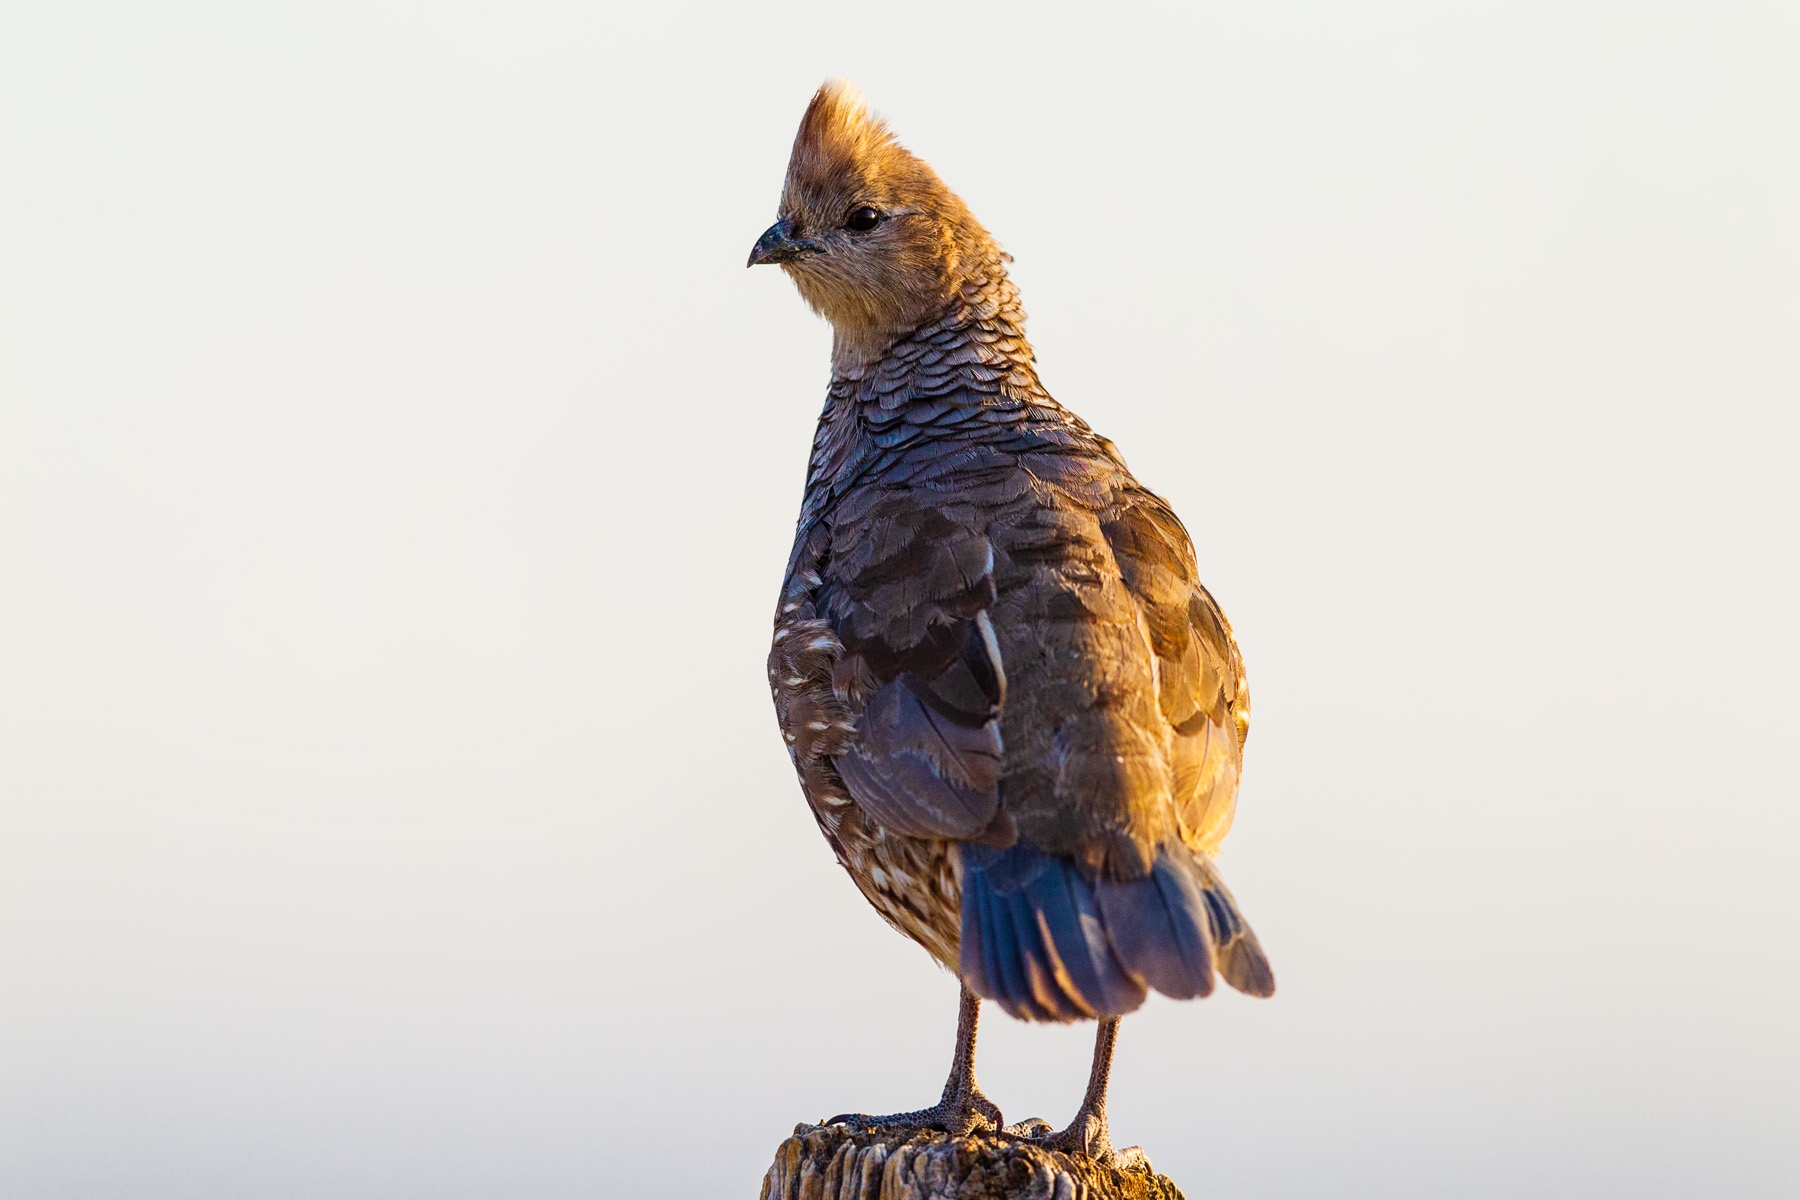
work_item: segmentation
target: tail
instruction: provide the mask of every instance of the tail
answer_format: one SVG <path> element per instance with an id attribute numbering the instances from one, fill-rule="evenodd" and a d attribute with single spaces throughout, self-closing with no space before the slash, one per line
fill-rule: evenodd
<path id="1" fill-rule="evenodd" d="M 1274 995 L 1275 981 L 1272 968 L 1253 930 L 1245 920 L 1211 860 L 1197 853 L 1190 853 L 1189 860 L 1206 906 L 1215 967 L 1232 988 L 1247 995 L 1265 998 Z"/>
<path id="2" fill-rule="evenodd" d="M 1131 882 L 1087 881 L 1073 865 L 1022 840 L 1005 850 L 963 843 L 960 973 L 972 989 L 1021 1019 L 1056 1021 L 1118 1016 L 1140 1007 L 1150 987 L 1179 1000 L 1211 994 L 1216 973 L 1238 991 L 1261 997 L 1274 993 L 1273 973 L 1254 935 L 1210 861 L 1180 846 L 1163 846 L 1148 877 Z"/>

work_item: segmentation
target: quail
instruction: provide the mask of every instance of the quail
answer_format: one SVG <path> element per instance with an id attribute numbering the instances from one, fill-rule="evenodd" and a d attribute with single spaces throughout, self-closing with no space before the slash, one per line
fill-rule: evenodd
<path id="1" fill-rule="evenodd" d="M 962 980 L 955 1057 L 940 1102 L 914 1113 L 841 1115 L 835 1121 L 1033 1138 L 1048 1147 L 1111 1159 L 1105 1093 L 1119 1021 L 1153 990 L 1177 999 L 1209 995 L 1218 979 L 1251 996 L 1273 994 L 1271 966 L 1213 863 L 1234 813 L 1250 707 L 1243 663 L 1222 609 L 1199 580 L 1191 538 L 1167 503 L 1135 480 L 1115 446 L 1051 397 L 1040 382 L 1008 256 L 928 164 L 904 148 L 851 84 L 831 80 L 809 102 L 795 139 L 774 224 L 755 242 L 748 265 L 777 264 L 833 330 L 831 380 L 811 449 L 800 516 L 779 599 L 767 671 L 779 724 L 812 814 L 839 861 L 871 906 Z M 975 1037 L 983 998 L 1021 1020 L 1099 1022 L 1089 1087 L 1073 1122 L 1058 1132 L 1040 1120 L 1009 1127 L 974 1078 Z"/>

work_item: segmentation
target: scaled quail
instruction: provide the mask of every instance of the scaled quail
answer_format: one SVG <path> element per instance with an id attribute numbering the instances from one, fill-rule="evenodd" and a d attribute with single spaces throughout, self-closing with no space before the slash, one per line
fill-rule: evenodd
<path id="1" fill-rule="evenodd" d="M 1223 612 L 1199 580 L 1189 535 L 1166 503 L 1136 481 L 1113 445 L 1052 399 L 1039 381 L 1007 255 L 926 163 L 903 148 L 850 84 L 830 81 L 809 102 L 792 150 L 775 223 L 757 240 L 748 265 L 777 263 L 834 331 L 831 383 L 813 442 L 801 512 L 778 606 L 768 675 L 782 732 L 817 823 L 855 885 L 886 920 L 962 979 L 956 1057 L 940 1103 L 915 1113 L 835 1117 L 849 1124 L 1001 1131 L 1003 1118 L 975 1083 L 974 1045 L 981 998 L 1027 1021 L 1100 1021 L 1089 1090 L 1072 1124 L 1057 1133 L 1038 1120 L 1005 1131 L 1065 1151 L 1112 1159 L 1104 1101 L 1118 1022 L 1154 989 L 1176 999 L 1209 995 L 1217 977 L 1251 996 L 1273 993 L 1272 969 L 1211 860 L 1232 821 L 1250 709 L 1243 664 Z"/>

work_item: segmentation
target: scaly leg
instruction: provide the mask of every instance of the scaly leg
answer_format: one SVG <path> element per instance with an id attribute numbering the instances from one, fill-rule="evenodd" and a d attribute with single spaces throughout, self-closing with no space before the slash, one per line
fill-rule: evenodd
<path id="1" fill-rule="evenodd" d="M 931 1108 L 909 1112 L 875 1116 L 864 1114 L 844 1114 L 831 1118 L 826 1124 L 848 1124 L 862 1128 L 883 1127 L 942 1130 L 956 1136 L 965 1136 L 976 1131 L 998 1131 L 1004 1123 L 1000 1111 L 981 1091 L 976 1081 L 974 1061 L 980 999 L 965 984 L 961 990 L 956 1047 L 951 1070 L 939 1103 Z"/>
<path id="2" fill-rule="evenodd" d="M 1102 1162 L 1115 1160 L 1106 1114 L 1106 1096 L 1119 1024 L 1119 1017 L 1100 1020 L 1087 1091 L 1080 1109 L 1068 1127 L 1059 1132 L 1037 1135 L 1033 1139 L 1037 1144 L 1067 1153 L 1080 1153 Z M 1125 1158 L 1141 1157 L 1141 1152 L 1126 1151 Z"/>

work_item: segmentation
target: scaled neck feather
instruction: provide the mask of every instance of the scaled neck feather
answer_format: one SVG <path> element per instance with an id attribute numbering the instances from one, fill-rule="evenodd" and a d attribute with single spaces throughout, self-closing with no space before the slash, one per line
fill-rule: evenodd
<path id="1" fill-rule="evenodd" d="M 930 362 L 922 362 L 918 346 L 925 342 L 944 352 L 953 344 L 968 346 L 968 357 L 956 356 L 962 365 L 978 362 L 995 365 L 1003 361 L 1029 375 L 1032 387 L 1038 390 L 1032 347 L 1024 331 L 1025 315 L 1017 288 L 1007 276 L 998 250 L 990 261 L 978 265 L 962 282 L 955 295 L 932 318 L 902 330 L 861 330 L 835 325 L 832 351 L 833 391 L 839 383 L 851 384 L 877 376 L 894 376 L 896 369 L 930 369 L 942 360 L 943 354 L 930 356 Z"/>

